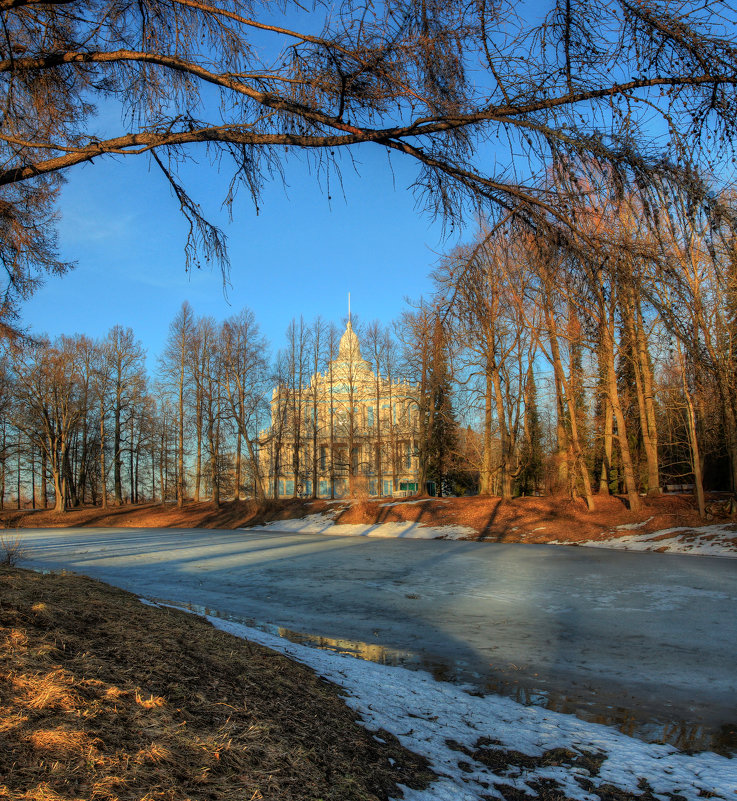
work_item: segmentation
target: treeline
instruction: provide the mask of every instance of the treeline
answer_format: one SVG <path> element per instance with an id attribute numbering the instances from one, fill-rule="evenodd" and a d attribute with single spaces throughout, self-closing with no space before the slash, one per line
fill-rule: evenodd
<path id="1" fill-rule="evenodd" d="M 5 344 L 0 401 L 0 504 L 46 506 L 51 502 L 58 512 L 88 502 L 102 507 L 153 500 L 211 499 L 219 503 L 222 492 L 237 498 L 253 486 L 254 442 L 270 373 L 268 347 L 249 309 L 219 324 L 209 317 L 198 318 L 186 302 L 170 326 L 168 341 L 152 379 L 146 368 L 145 350 L 130 328 L 114 327 L 101 342 L 83 335 L 63 336 L 55 340 L 17 340 Z"/>
<path id="2" fill-rule="evenodd" d="M 705 488 L 737 491 L 737 250 L 733 221 L 719 216 L 706 202 L 698 208 L 670 195 L 657 210 L 619 192 L 611 179 L 604 188 L 582 182 L 569 195 L 576 200 L 577 238 L 559 241 L 532 236 L 522 221 L 512 219 L 480 234 L 477 241 L 450 254 L 433 274 L 437 294 L 426 306 L 441 320 L 452 351 L 456 385 L 480 413 L 479 490 L 509 497 L 517 493 L 544 490 L 582 496 L 593 509 L 596 493 L 626 493 L 631 508 L 638 508 L 641 493 L 658 494 L 664 484 L 693 485 L 703 516 Z M 540 374 L 547 373 L 546 403 L 540 404 Z"/>
<path id="3" fill-rule="evenodd" d="M 184 503 L 186 499 L 220 501 L 278 494 L 278 478 L 293 479 L 294 495 L 300 482 L 316 468 L 316 447 L 310 450 L 307 432 L 316 437 L 314 403 L 327 401 L 315 396 L 311 376 L 326 369 L 337 356 L 342 329 L 318 319 L 309 324 L 297 318 L 287 327 L 286 345 L 273 356 L 252 311 L 245 309 L 220 324 L 209 317 L 198 317 L 186 302 L 170 325 L 166 345 L 153 371 L 147 369 L 145 349 L 130 328 L 115 326 L 101 342 L 84 335 L 64 336 L 54 339 L 18 339 L 4 343 L 0 371 L 0 507 L 53 507 L 60 512 L 84 504 L 107 506 L 158 500 Z M 394 382 L 408 375 L 391 328 L 375 322 L 362 331 L 368 357 L 383 376 Z M 258 468 L 259 459 L 282 440 L 289 440 L 292 449 L 269 486 Z M 276 389 L 282 401 L 279 416 L 271 423 L 271 400 Z M 336 408 L 334 420 L 350 411 Z"/>
<path id="4" fill-rule="evenodd" d="M 416 388 L 416 453 L 395 452 L 392 428 L 365 432 L 389 453 L 378 470 L 396 474 L 397 460 L 417 457 L 421 489 L 432 481 L 440 492 L 478 492 L 511 497 L 521 494 L 555 493 L 584 498 L 592 509 L 598 494 L 623 493 L 635 510 L 643 493 L 658 493 L 665 484 L 692 485 L 703 515 L 705 490 L 737 490 L 737 249 L 731 227 L 704 208 L 686 207 L 673 198 L 656 215 L 636 200 L 589 186 L 579 192 L 576 241 L 533 236 L 524 222 L 512 218 L 478 234 L 477 240 L 448 254 L 433 272 L 434 294 L 409 308 L 393 326 L 355 324 L 364 357 L 387 382 L 406 381 Z M 277 494 L 278 478 L 292 479 L 293 492 L 316 472 L 319 438 L 315 373 L 325 372 L 336 357 L 342 329 L 321 321 L 292 320 L 284 347 L 273 358 L 252 312 L 246 309 L 222 323 L 196 316 L 186 303 L 170 325 L 168 341 L 153 376 L 147 372 L 143 347 L 130 329 L 116 327 L 99 343 L 85 336 L 6 343 L 0 376 L 0 505 L 53 505 L 60 511 L 85 502 L 103 506 L 148 500 L 225 499 Z M 259 453 L 279 452 L 282 439 L 292 449 L 265 486 L 257 468 Z M 269 429 L 272 393 L 278 388 L 280 416 Z"/>

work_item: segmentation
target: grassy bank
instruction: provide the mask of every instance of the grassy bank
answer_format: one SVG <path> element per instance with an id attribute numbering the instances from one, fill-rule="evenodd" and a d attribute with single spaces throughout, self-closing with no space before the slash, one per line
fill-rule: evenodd
<path id="1" fill-rule="evenodd" d="M 0 570 L 0 799 L 55 801 L 78 799 L 205 799 L 255 801 L 259 799 L 343 801 L 400 797 L 397 782 L 420 788 L 431 778 L 422 760 L 401 747 L 391 735 L 383 731 L 380 742 L 357 723 L 334 686 L 315 676 L 311 671 L 267 649 L 229 636 L 190 614 L 144 606 L 135 596 L 84 577 L 39 574 L 5 567 Z"/>

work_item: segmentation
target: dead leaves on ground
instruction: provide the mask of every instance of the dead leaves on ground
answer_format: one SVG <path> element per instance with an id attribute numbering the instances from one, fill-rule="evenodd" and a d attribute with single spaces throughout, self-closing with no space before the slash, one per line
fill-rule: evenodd
<path id="1" fill-rule="evenodd" d="M 0 574 L 0 800 L 69 801 L 83 798 L 98 801 L 136 801 L 299 799 L 380 799 L 399 794 L 395 783 L 419 785 L 431 778 L 422 760 L 405 751 L 385 732 L 382 745 L 358 724 L 332 687 L 309 671 L 262 647 L 246 644 L 187 614 L 142 605 L 134 596 L 82 577 L 40 575 L 10 568 Z"/>

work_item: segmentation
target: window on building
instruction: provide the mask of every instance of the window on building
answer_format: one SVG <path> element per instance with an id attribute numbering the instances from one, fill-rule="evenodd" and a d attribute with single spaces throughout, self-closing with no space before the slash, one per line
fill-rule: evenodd
<path id="1" fill-rule="evenodd" d="M 320 470 L 325 472 L 327 465 L 327 446 L 320 446 Z"/>
<path id="2" fill-rule="evenodd" d="M 367 424 L 369 428 L 373 427 L 375 423 L 374 420 L 374 407 L 370 405 L 367 408 Z"/>

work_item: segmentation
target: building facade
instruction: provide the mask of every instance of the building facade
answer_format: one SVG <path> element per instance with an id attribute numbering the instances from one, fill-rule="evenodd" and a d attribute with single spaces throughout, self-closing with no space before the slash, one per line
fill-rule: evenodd
<path id="1" fill-rule="evenodd" d="M 332 498 L 403 495 L 415 492 L 418 487 L 419 465 L 418 461 L 419 393 L 415 385 L 380 375 L 362 356 L 358 339 L 349 320 L 340 341 L 337 358 L 329 360 L 324 371 L 312 375 L 306 385 L 292 379 L 274 388 L 271 401 L 271 425 L 260 434 L 259 471 L 266 495 L 270 497 L 309 497 Z"/>

